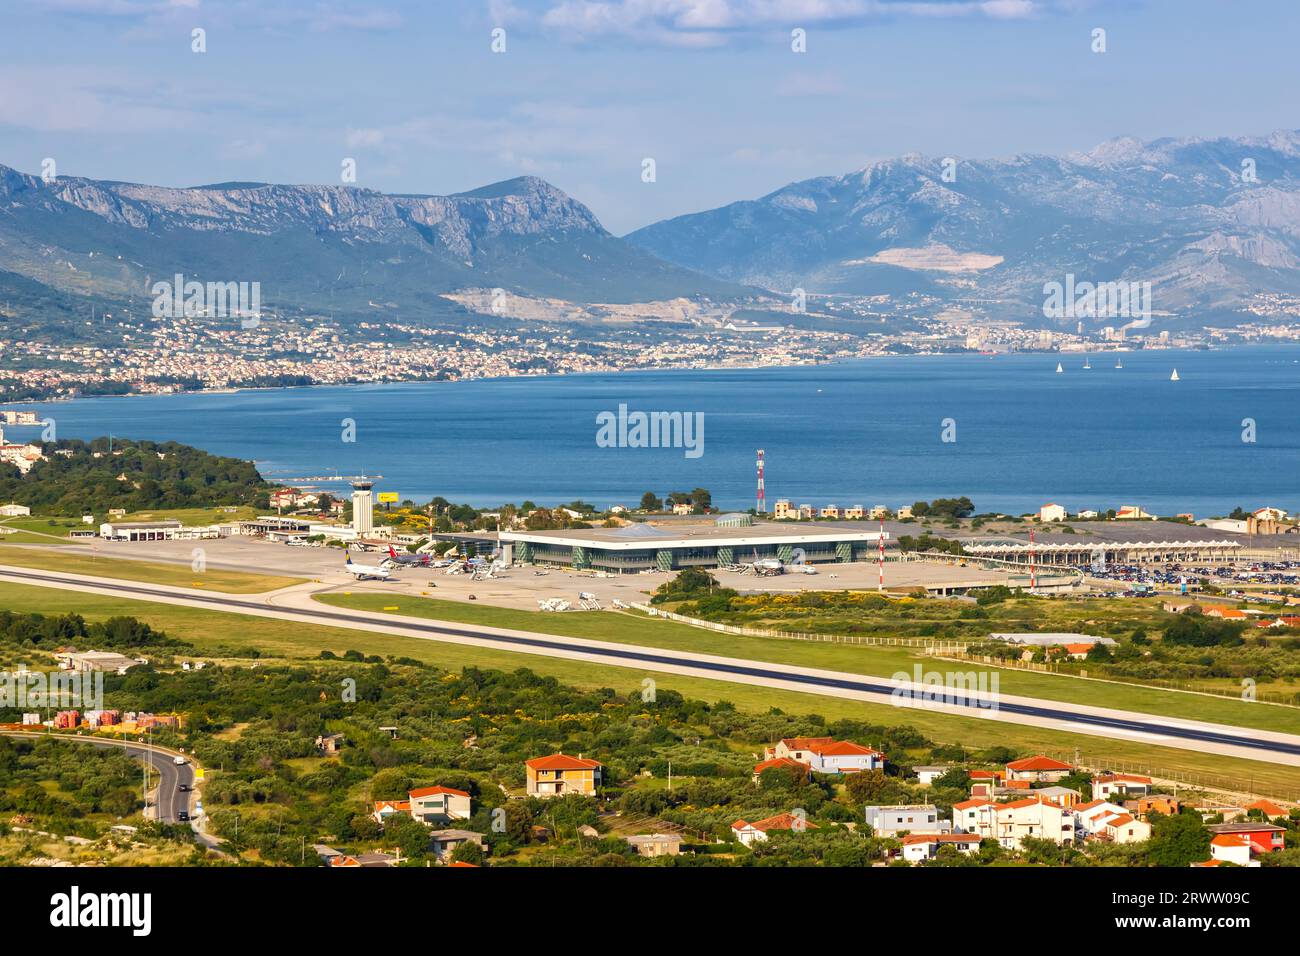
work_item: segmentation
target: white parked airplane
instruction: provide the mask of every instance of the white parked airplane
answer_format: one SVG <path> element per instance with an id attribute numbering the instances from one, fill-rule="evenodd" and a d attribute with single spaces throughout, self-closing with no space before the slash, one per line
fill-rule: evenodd
<path id="1" fill-rule="evenodd" d="M 350 573 L 359 581 L 369 578 L 374 578 L 380 580 L 389 580 L 390 572 L 387 568 L 371 565 L 363 565 L 352 562 L 349 553 L 346 557 L 345 568 Z"/>

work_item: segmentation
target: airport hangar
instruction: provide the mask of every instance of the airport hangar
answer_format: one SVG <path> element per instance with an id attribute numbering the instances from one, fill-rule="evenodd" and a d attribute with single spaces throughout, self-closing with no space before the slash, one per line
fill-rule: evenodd
<path id="1" fill-rule="evenodd" d="M 785 563 L 841 563 L 874 560 L 877 556 L 882 533 L 875 531 L 856 531 L 839 527 L 822 529 L 770 523 L 755 524 L 750 515 L 724 515 L 712 522 L 662 524 L 638 523 L 616 528 L 588 528 L 544 531 L 500 531 L 501 558 L 507 563 L 560 566 L 613 573 L 635 573 L 652 570 L 671 571 L 692 567 L 724 567 L 776 558 Z M 889 559 L 897 560 L 896 551 Z"/>

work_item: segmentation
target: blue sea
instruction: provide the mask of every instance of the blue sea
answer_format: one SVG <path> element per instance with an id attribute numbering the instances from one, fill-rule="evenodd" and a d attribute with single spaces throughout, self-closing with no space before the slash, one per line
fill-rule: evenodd
<path id="1" fill-rule="evenodd" d="M 641 494 L 708 488 L 722 508 L 747 508 L 754 503 L 756 449 L 765 449 L 768 508 L 779 497 L 798 503 L 896 506 L 922 499 L 967 495 L 980 511 L 1026 512 L 1052 500 L 1072 510 L 1136 504 L 1158 513 L 1223 514 L 1238 505 L 1300 507 L 1300 346 L 1258 346 L 1206 352 L 1152 351 L 1115 354 L 1094 354 L 1086 371 L 1082 355 L 1021 354 L 888 357 L 814 367 L 645 372 L 76 400 L 36 406 L 56 420 L 59 437 L 115 436 L 180 441 L 220 454 L 249 458 L 273 481 L 329 474 L 382 474 L 375 486 L 421 502 L 435 495 L 483 507 L 531 499 L 541 505 L 584 499 L 599 506 L 636 504 Z M 597 416 L 624 404 L 631 410 L 703 413 L 703 454 L 691 459 L 682 448 L 597 447 Z M 1243 441 L 1244 419 L 1254 420 L 1255 442 Z M 345 441 L 345 418 L 355 422 L 355 441 Z M 22 439 L 31 430 L 10 428 L 11 437 Z"/>

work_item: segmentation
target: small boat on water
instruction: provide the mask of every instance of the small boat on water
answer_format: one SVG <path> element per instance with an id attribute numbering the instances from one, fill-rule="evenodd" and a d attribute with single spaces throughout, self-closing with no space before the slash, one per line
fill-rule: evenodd
<path id="1" fill-rule="evenodd" d="M 1059 361 L 1055 369 L 1056 373 L 1063 373 L 1063 369 L 1062 365 Z"/>
<path id="2" fill-rule="evenodd" d="M 1170 380 L 1175 382 L 1180 381 L 1180 378 L 1176 367 L 1172 372 Z"/>
<path id="3" fill-rule="evenodd" d="M 1117 361 L 1115 367 L 1117 369 L 1123 369 L 1122 360 L 1117 358 Z"/>
<path id="4" fill-rule="evenodd" d="M 1090 360 L 1088 357 L 1085 357 L 1085 361 L 1082 367 L 1084 369 L 1091 369 Z"/>

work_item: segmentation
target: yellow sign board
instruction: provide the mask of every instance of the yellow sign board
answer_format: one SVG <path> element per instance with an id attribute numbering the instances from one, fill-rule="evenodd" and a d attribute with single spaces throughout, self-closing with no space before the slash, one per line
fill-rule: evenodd
<path id="1" fill-rule="evenodd" d="M 380 503 L 395 503 L 399 501 L 399 495 L 395 492 L 379 492 L 377 495 L 377 501 Z"/>

